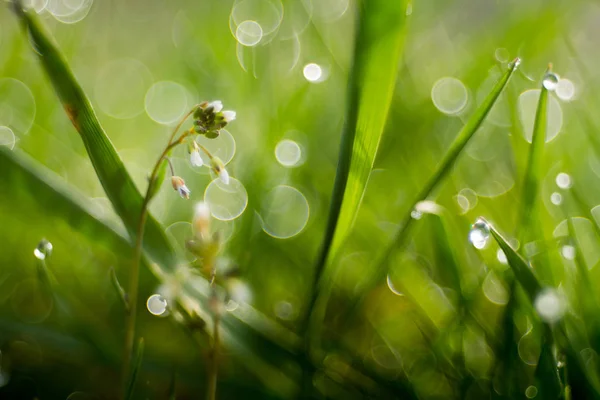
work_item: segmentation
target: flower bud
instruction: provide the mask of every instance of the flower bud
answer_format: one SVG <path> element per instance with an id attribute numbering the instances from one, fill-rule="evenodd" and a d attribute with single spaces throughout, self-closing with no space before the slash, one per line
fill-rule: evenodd
<path id="1" fill-rule="evenodd" d="M 230 180 L 229 174 L 225 168 L 224 164 L 221 159 L 215 156 L 216 157 L 212 157 L 211 162 L 211 167 L 213 171 L 220 179 L 224 184 L 228 185 Z"/>
<path id="2" fill-rule="evenodd" d="M 192 141 L 189 146 L 190 159 L 190 163 L 195 167 L 200 167 L 203 165 L 203 161 L 200 155 L 199 150 L 200 150 L 196 142 Z"/>
<path id="3" fill-rule="evenodd" d="M 173 176 L 172 179 L 172 183 L 174 190 L 176 190 L 182 198 L 189 199 L 190 191 L 185 184 L 185 182 L 181 177 L 177 176 Z"/>
<path id="4" fill-rule="evenodd" d="M 236 113 L 235 111 L 227 110 L 225 111 L 222 112 L 222 113 L 224 120 L 228 123 L 236 119 Z"/>
<path id="5" fill-rule="evenodd" d="M 199 239 L 208 239 L 210 232 L 210 222 L 211 214 L 207 203 L 203 202 L 198 202 L 195 207 L 192 223 L 193 228 L 196 235 Z"/>

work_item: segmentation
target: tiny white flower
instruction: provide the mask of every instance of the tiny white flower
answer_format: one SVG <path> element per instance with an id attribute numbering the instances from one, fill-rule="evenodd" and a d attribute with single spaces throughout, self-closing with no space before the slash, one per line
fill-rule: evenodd
<path id="1" fill-rule="evenodd" d="M 172 179 L 172 183 L 173 187 L 179 194 L 182 198 L 189 199 L 189 198 L 191 191 L 186 187 L 185 182 L 181 177 L 177 176 L 173 176 Z"/>
<path id="2" fill-rule="evenodd" d="M 193 150 L 190 154 L 190 161 L 193 167 L 200 167 L 203 165 L 203 161 L 198 150 Z"/>
<path id="3" fill-rule="evenodd" d="M 220 112 L 223 108 L 222 102 L 220 100 L 217 100 L 210 102 L 207 107 L 212 107 L 215 113 L 216 113 Z"/>
<path id="4" fill-rule="evenodd" d="M 228 185 L 230 180 L 229 174 L 225 168 L 222 168 L 218 174 L 220 179 L 224 184 Z"/>
<path id="5" fill-rule="evenodd" d="M 227 110 L 225 111 L 223 111 L 223 117 L 225 121 L 229 123 L 230 122 L 236 119 L 236 113 L 235 111 Z"/>

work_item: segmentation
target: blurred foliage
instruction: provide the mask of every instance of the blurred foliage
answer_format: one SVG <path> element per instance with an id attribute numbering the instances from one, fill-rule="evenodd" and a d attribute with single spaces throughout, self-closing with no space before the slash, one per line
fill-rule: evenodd
<path id="1" fill-rule="evenodd" d="M 405 34 L 390 105 L 376 156 L 357 214 L 351 213 L 334 261 L 324 275 L 331 288 L 324 310 L 310 369 L 303 354 L 303 321 L 309 310 L 317 259 L 326 227 L 344 123 L 356 116 L 349 103 L 357 19 L 370 7 L 342 0 L 130 1 L 27 1 L 40 9 L 39 21 L 54 37 L 140 193 L 146 190 L 147 176 L 178 117 L 199 101 L 218 99 L 238 117 L 227 129 L 236 142 L 221 141 L 223 153 L 236 154 L 226 168 L 245 187 L 248 202 L 240 217 L 213 223 L 227 238 L 220 263 L 240 269 L 235 282 L 240 296 L 225 304 L 218 398 L 294 398 L 300 393 L 322 398 L 600 398 L 600 297 L 599 293 L 600 229 L 598 223 L 600 151 L 596 64 L 600 5 L 590 1 L 484 1 L 376 3 L 405 10 L 396 30 Z M 118 396 L 125 312 L 110 269 L 122 284 L 127 282 L 132 252 L 129 227 L 120 218 L 137 216 L 113 210 L 81 139 L 56 96 L 9 4 L 0 10 L 0 143 L 8 145 L 0 150 L 0 351 L 0 398 L 112 399 Z M 146 342 L 133 398 L 196 398 L 205 394 L 209 334 L 190 325 L 173 306 L 162 318 L 139 306 L 138 334 Z M 193 193 L 187 203 L 165 185 L 149 207 L 179 256 L 179 265 L 156 265 L 148 258 L 141 269 L 140 304 L 166 287 L 185 287 L 187 305 L 205 318 L 207 283 L 182 267 L 190 257 L 184 250 L 196 201 L 211 200 L 209 169 L 190 167 L 186 148 L 180 148 L 171 159 Z M 460 154 L 448 176 L 429 197 L 436 205 L 413 211 L 415 197 L 426 186 L 458 136 L 513 59 L 518 56 L 523 60 L 484 122 Z M 539 94 L 548 61 L 561 79 L 547 94 L 546 145 L 538 143 L 534 186 L 526 176 Z M 275 150 L 283 139 L 294 141 L 302 153 L 295 165 Z M 394 246 L 393 239 L 409 213 L 414 218 L 401 247 Z M 44 237 L 52 244 L 52 253 L 42 261 L 33 252 Z M 522 215 L 532 209 L 526 243 L 519 243 Z M 480 215 L 492 224 L 491 232 L 470 230 Z M 393 62 L 369 68 L 374 82 Z M 215 198 L 230 210 L 242 207 L 230 197 Z M 373 265 L 386 250 L 390 253 L 382 266 Z M 375 279 L 379 270 L 386 271 L 387 279 Z M 377 98 L 369 99 L 368 107 L 377 107 Z"/>

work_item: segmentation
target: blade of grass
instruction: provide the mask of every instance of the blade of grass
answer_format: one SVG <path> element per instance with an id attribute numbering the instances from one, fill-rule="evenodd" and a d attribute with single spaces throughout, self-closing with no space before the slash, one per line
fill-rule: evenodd
<path id="1" fill-rule="evenodd" d="M 404 1 L 371 0 L 359 2 L 353 62 L 349 78 L 349 98 L 347 106 L 346 120 L 341 140 L 339 157 L 326 231 L 316 265 L 311 297 L 306 318 L 309 318 L 319 294 L 322 277 L 327 265 L 333 260 L 352 226 L 362 199 L 384 129 L 394 90 L 405 30 L 406 6 Z M 302 330 L 306 330 L 307 319 Z"/>
<path id="2" fill-rule="evenodd" d="M 122 220 L 129 234 L 133 239 L 142 205 L 142 197 L 110 140 L 103 129 L 86 95 L 75 78 L 65 58 L 39 23 L 36 14 L 24 10 L 20 1 L 14 1 L 13 7 L 21 23 L 29 34 L 29 38 L 41 64 L 52 84 L 67 114 L 75 128 L 80 134 L 97 175 L 116 212 Z M 165 268 L 175 265 L 173 251 L 163 230 L 155 219 L 149 216 L 143 242 L 146 253 L 153 259 L 157 260 Z"/>
<path id="3" fill-rule="evenodd" d="M 125 400 L 129 400 L 133 398 L 134 389 L 138 374 L 142 363 L 144 350 L 144 340 L 142 336 L 138 341 L 137 346 L 135 357 L 133 361 L 132 367 L 131 374 L 127 383 L 127 388 L 126 393 Z"/>
<path id="4" fill-rule="evenodd" d="M 383 280 L 387 272 L 387 262 L 397 247 L 402 247 L 413 220 L 411 214 L 417 203 L 428 198 L 443 181 L 450 172 L 454 164 L 471 138 L 479 128 L 483 122 L 519 65 L 521 60 L 517 58 L 510 63 L 507 70 L 499 79 L 488 95 L 460 131 L 434 172 L 425 184 L 411 204 L 413 205 L 404 213 L 400 222 L 400 227 L 394 236 L 391 242 L 366 269 L 373 270 L 371 274 L 366 276 L 363 286 L 363 293 L 368 293 L 379 282 Z M 348 309 L 355 309 L 361 305 L 365 295 L 355 300 L 354 304 L 349 305 Z M 325 310 L 321 310 L 320 320 L 322 322 Z M 325 305 L 327 300 L 322 301 Z M 320 328 L 316 326 L 315 330 Z"/>
<path id="5" fill-rule="evenodd" d="M 544 146 L 546 141 L 548 90 L 542 84 L 535 117 L 533 130 L 532 143 L 530 148 L 528 161 L 524 178 L 521 204 L 518 227 L 519 231 L 517 237 L 522 245 L 532 234 L 536 234 L 539 232 L 534 232 L 529 224 L 534 220 L 533 215 L 541 181 L 545 172 L 543 169 L 543 154 Z M 546 72 L 551 73 L 551 64 Z"/>

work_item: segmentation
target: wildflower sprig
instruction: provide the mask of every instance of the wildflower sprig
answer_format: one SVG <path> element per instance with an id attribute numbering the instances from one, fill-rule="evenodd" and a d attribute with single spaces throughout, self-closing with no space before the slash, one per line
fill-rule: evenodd
<path id="1" fill-rule="evenodd" d="M 229 183 L 229 175 L 225 169 L 222 161 L 215 157 L 203 146 L 196 143 L 194 135 L 201 134 L 210 139 L 218 137 L 221 129 L 235 119 L 235 111 L 223 111 L 223 105 L 219 100 L 211 102 L 204 102 L 195 106 L 187 113 L 183 117 L 172 132 L 167 145 L 158 158 L 151 172 L 147 190 L 142 203 L 135 240 L 133 263 L 130 274 L 128 297 L 130 301 L 130 311 L 127 315 L 125 350 L 125 354 L 123 366 L 123 382 L 127 382 L 127 375 L 129 374 L 135 338 L 135 327 L 139 281 L 139 270 L 145 225 L 148 214 L 148 207 L 151 200 L 157 192 L 162 182 L 159 172 L 163 163 L 168 162 L 171 172 L 171 182 L 174 189 L 182 198 L 189 199 L 191 192 L 185 183 L 184 179 L 176 175 L 173 166 L 168 157 L 172 150 L 179 145 L 189 142 L 190 156 L 190 162 L 195 166 L 201 166 L 202 160 L 199 154 L 200 149 L 211 159 L 211 167 L 224 183 Z M 194 121 L 193 126 L 176 136 L 187 119 L 193 115 Z"/>

